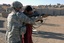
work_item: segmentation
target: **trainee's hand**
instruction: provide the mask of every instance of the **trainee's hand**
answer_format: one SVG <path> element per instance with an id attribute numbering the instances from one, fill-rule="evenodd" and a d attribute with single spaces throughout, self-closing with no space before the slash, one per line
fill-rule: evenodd
<path id="1" fill-rule="evenodd" d="M 24 38 L 24 33 L 22 33 L 22 38 Z"/>

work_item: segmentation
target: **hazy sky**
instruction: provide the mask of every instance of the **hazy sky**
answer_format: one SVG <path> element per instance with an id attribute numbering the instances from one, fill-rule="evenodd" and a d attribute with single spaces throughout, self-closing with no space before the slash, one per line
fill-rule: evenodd
<path id="1" fill-rule="evenodd" d="M 59 3 L 64 4 L 64 0 L 1 0 L 0 3 L 1 5 L 3 3 L 10 4 L 14 1 L 19 1 L 24 5 L 46 5 L 47 3 L 47 5 L 51 4 L 55 4 Z"/>

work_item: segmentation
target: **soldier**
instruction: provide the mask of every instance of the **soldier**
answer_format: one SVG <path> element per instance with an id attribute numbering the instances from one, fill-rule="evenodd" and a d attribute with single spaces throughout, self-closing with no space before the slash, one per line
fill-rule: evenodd
<path id="1" fill-rule="evenodd" d="M 23 7 L 22 3 L 21 3 L 17 1 L 13 2 L 12 5 L 13 11 L 8 15 L 7 20 L 7 25 L 6 38 L 6 42 L 9 43 L 22 43 L 21 40 L 20 36 L 21 37 L 20 35 L 22 35 L 22 38 L 24 38 L 24 33 L 25 35 L 26 29 L 25 24 L 29 23 L 30 24 L 34 24 L 35 20 L 31 19 L 21 12 L 22 11 L 22 7 Z"/>
<path id="2" fill-rule="evenodd" d="M 16 1 L 12 3 L 12 5 L 13 11 L 8 15 L 7 20 L 7 26 L 6 39 L 7 43 L 22 43 L 22 41 L 21 41 L 24 37 L 25 31 L 26 33 L 26 28 L 25 24 L 34 24 L 36 20 L 39 20 L 41 18 L 36 18 L 38 19 L 34 18 L 32 18 L 34 19 L 30 18 L 21 12 L 22 10 L 23 5 L 22 4 L 21 2 Z M 21 40 L 21 36 L 22 34 L 22 38 Z"/>

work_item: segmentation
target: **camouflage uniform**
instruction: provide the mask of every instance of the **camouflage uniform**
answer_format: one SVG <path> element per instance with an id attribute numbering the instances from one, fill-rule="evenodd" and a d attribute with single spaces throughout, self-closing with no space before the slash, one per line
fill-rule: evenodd
<path id="1" fill-rule="evenodd" d="M 37 18 L 30 18 L 26 16 L 26 15 L 21 12 L 16 12 L 15 10 L 9 14 L 7 20 L 7 25 L 6 38 L 6 43 L 21 43 L 20 34 L 21 36 L 23 32 L 25 35 L 26 29 L 26 28 L 24 24 L 28 24 L 26 23 L 30 24 L 34 24 L 36 20 L 39 20 L 39 18 L 35 19 Z M 16 9 L 14 8 L 19 8 L 23 5 L 19 2 L 17 1 L 13 3 L 13 8 Z"/>
<path id="2" fill-rule="evenodd" d="M 6 39 L 8 43 L 15 43 L 19 41 L 20 41 L 20 36 L 21 34 L 26 32 L 26 28 L 24 24 L 22 23 L 25 23 L 34 24 L 34 20 L 29 18 L 21 12 L 20 13 L 12 12 L 12 13 L 8 15 L 7 22 L 7 30 L 6 35 Z"/>

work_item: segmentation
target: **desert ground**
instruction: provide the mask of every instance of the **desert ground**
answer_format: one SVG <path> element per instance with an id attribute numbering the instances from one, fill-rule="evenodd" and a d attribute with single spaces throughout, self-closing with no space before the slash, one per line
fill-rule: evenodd
<path id="1" fill-rule="evenodd" d="M 37 31 L 31 35 L 34 37 L 32 37 L 33 39 L 33 43 L 64 43 L 64 16 L 50 16 L 45 18 L 44 19 L 44 23 L 40 23 L 42 24 L 38 27 L 36 27 L 36 29 Z M 7 29 L 6 28 L 6 22 L 7 24 L 6 18 L 0 17 L 0 43 L 5 43 L 6 42 L 5 39 L 5 34 Z"/>

